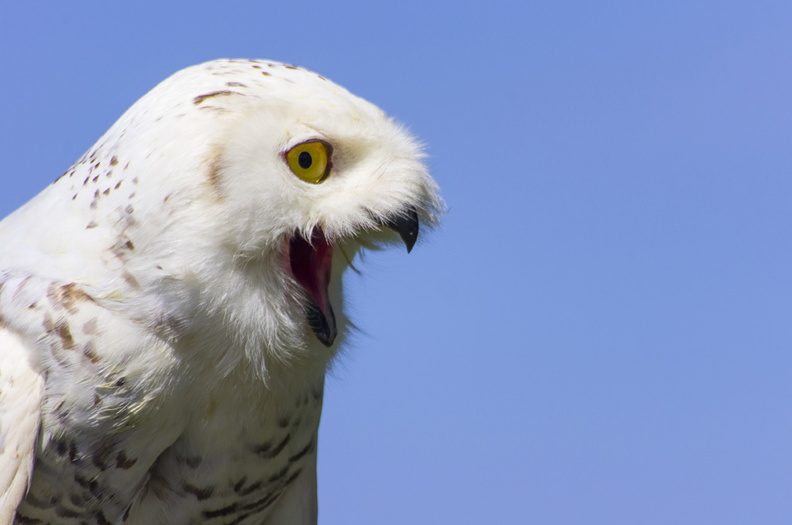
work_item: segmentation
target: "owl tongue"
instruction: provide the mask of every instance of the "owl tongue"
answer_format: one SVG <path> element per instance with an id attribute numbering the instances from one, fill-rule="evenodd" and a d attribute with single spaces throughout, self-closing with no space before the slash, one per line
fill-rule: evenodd
<path id="1" fill-rule="evenodd" d="M 290 267 L 292 274 L 297 281 L 306 291 L 310 299 L 305 311 L 308 322 L 319 340 L 326 346 L 331 346 L 337 334 L 336 322 L 328 294 L 328 287 L 330 279 L 333 248 L 328 242 L 320 228 L 315 228 L 309 241 L 298 235 L 291 238 L 289 251 Z"/>

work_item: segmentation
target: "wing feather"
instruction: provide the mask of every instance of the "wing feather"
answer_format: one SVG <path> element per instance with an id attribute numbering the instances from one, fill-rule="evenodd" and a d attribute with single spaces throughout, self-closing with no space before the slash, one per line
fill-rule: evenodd
<path id="1" fill-rule="evenodd" d="M 32 352 L 24 340 L 9 330 L 0 327 L 0 523 L 11 523 L 14 514 L 28 487 L 33 468 L 35 447 L 40 424 L 40 411 L 44 382 L 40 374 L 33 369 L 29 361 Z"/>

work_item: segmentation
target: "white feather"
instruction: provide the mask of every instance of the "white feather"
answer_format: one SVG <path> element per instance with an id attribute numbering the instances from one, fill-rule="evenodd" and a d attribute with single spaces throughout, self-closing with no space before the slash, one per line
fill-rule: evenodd
<path id="1" fill-rule="evenodd" d="M 33 467 L 35 439 L 38 431 L 40 406 L 44 383 L 42 378 L 29 364 L 30 352 L 29 345 L 18 336 L 0 327 L 0 523 L 10 523 L 19 502 L 27 489 Z"/>

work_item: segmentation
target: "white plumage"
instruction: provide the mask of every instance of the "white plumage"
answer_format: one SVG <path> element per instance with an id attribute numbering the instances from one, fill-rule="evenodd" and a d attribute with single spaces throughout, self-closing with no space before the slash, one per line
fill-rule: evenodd
<path id="1" fill-rule="evenodd" d="M 341 309 L 341 274 L 360 248 L 401 238 L 411 249 L 421 223 L 433 225 L 442 206 L 415 140 L 379 109 L 320 76 L 300 68 L 268 61 L 218 60 L 179 71 L 133 105 L 88 152 L 48 188 L 0 223 L 0 523 L 271 524 L 316 523 L 316 446 L 325 371 L 345 334 L 346 320 Z"/>

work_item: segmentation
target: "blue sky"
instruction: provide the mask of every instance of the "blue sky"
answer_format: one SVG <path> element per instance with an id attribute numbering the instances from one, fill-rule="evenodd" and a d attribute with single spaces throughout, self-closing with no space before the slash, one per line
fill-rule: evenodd
<path id="1" fill-rule="evenodd" d="M 486 2 L 134 2 L 8 2 L 0 8 L 0 156 L 2 160 L 0 217 L 24 203 L 76 160 L 128 106 L 166 76 L 186 66 L 217 57 L 271 58 L 316 70 L 389 111 L 427 143 L 430 167 L 450 208 L 443 227 L 407 256 L 400 250 L 369 256 L 348 289 L 351 314 L 363 331 L 329 380 L 320 439 L 320 523 L 755 524 L 792 523 L 792 106 L 792 5 L 788 2 L 531 2 Z"/>

